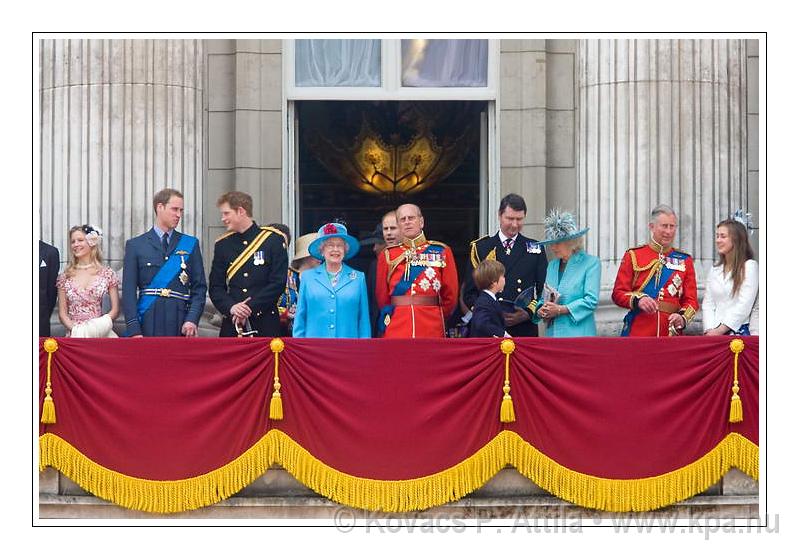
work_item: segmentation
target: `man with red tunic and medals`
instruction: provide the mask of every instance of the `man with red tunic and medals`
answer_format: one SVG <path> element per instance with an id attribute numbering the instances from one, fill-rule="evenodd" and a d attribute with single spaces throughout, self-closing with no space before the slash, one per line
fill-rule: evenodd
<path id="1" fill-rule="evenodd" d="M 455 260 L 450 248 L 442 243 L 426 239 L 423 231 L 424 221 L 420 208 L 412 204 L 403 204 L 396 210 L 397 222 L 404 240 L 402 244 L 386 248 L 378 258 L 376 278 L 376 299 L 380 309 L 379 326 L 384 332 L 384 338 L 441 338 L 445 336 L 445 320 L 453 311 L 457 303 L 458 293 L 458 277 Z"/>
<path id="2" fill-rule="evenodd" d="M 629 249 L 622 260 L 613 289 L 612 298 L 616 305 L 630 310 L 624 320 L 621 336 L 671 336 L 681 334 L 698 310 L 696 281 L 692 256 L 671 247 L 677 230 L 677 216 L 669 206 L 659 205 L 652 211 L 649 225 L 651 239 L 648 244 Z"/>

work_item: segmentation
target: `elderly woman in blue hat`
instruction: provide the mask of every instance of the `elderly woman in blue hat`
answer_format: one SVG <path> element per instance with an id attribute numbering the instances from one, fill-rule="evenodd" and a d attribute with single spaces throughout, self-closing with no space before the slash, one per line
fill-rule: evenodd
<path id="1" fill-rule="evenodd" d="M 597 336 L 594 313 L 598 303 L 600 287 L 600 263 L 597 257 L 586 254 L 583 248 L 583 237 L 590 228 L 579 230 L 572 214 L 554 208 L 545 219 L 545 240 L 540 243 L 549 246 L 553 258 L 548 263 L 544 290 L 540 296 L 533 322 L 543 321 L 546 327 L 545 336 L 564 337 Z"/>
<path id="2" fill-rule="evenodd" d="M 305 272 L 302 277 L 293 329 L 293 337 L 320 338 L 371 338 L 371 333 L 367 288 L 364 274 L 348 266 L 343 262 L 357 255 L 360 247 L 358 240 L 349 235 L 345 226 L 338 223 L 327 223 L 318 230 L 317 237 L 309 247 L 310 255 L 324 263 Z"/>

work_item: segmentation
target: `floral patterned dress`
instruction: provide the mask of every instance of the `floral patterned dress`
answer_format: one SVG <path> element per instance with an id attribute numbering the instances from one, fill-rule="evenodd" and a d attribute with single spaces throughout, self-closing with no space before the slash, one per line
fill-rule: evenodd
<path id="1" fill-rule="evenodd" d="M 57 288 L 64 290 L 66 296 L 68 316 L 76 325 L 102 316 L 102 297 L 109 292 L 110 288 L 119 286 L 119 281 L 115 272 L 107 267 L 102 267 L 96 276 L 91 280 L 86 288 L 77 285 L 72 277 L 67 277 L 65 273 L 61 273 L 58 277 L 56 283 Z"/>

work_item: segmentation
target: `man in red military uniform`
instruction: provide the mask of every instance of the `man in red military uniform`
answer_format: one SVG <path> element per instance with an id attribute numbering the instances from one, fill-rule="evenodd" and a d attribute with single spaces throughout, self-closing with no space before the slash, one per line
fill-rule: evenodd
<path id="1" fill-rule="evenodd" d="M 402 338 L 445 337 L 445 320 L 454 310 L 458 296 L 458 276 L 455 261 L 451 250 L 446 244 L 426 239 L 423 232 L 424 220 L 420 208 L 412 204 L 403 204 L 396 210 L 397 222 L 404 240 L 402 244 L 386 248 L 378 258 L 376 278 L 376 299 L 380 309 L 379 326 L 385 329 L 384 338 Z"/>
<path id="2" fill-rule="evenodd" d="M 612 293 L 612 299 L 619 306 L 630 310 L 624 321 L 622 336 L 667 336 L 681 334 L 698 310 L 696 282 L 692 257 L 687 253 L 671 248 L 677 229 L 677 218 L 674 210 L 665 205 L 659 205 L 652 211 L 649 226 L 652 238 L 648 244 L 630 249 L 626 252 L 619 269 Z"/>

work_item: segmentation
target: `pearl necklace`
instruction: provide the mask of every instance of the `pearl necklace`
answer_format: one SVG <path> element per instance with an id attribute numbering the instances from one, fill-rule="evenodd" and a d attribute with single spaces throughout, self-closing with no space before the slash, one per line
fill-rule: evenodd
<path id="1" fill-rule="evenodd" d="M 76 264 L 75 263 L 74 268 L 81 270 L 85 270 L 93 267 L 96 265 L 93 263 L 89 263 L 91 264 L 80 265 L 82 264 Z"/>

